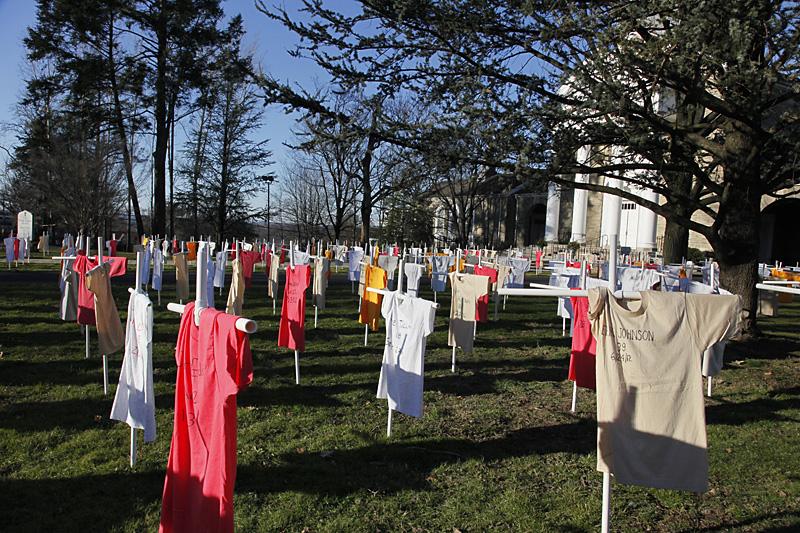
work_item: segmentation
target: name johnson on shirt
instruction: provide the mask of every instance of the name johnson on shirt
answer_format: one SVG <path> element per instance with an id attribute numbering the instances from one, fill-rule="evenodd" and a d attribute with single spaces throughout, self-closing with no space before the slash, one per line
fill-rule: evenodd
<path id="1" fill-rule="evenodd" d="M 631 341 L 639 341 L 654 342 L 654 335 L 651 330 L 627 329 L 620 325 L 619 332 L 619 338 Z"/>

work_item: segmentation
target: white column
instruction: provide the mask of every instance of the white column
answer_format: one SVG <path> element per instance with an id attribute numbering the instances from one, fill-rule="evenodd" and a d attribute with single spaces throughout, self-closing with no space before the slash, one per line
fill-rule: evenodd
<path id="1" fill-rule="evenodd" d="M 637 208 L 638 216 L 637 239 L 636 249 L 651 249 L 656 247 L 657 223 L 657 216 L 652 210 L 639 206 Z M 657 203 L 659 198 L 659 194 L 649 189 L 643 189 L 639 191 L 638 195 L 644 199 L 652 202 Z"/>
<path id="2" fill-rule="evenodd" d="M 610 235 L 619 235 L 620 231 L 620 218 L 622 201 L 621 197 L 613 194 L 604 193 L 603 198 L 601 226 L 601 245 L 606 245 Z M 617 178 L 606 177 L 605 184 L 607 187 L 620 188 L 621 184 Z"/>
<path id="3" fill-rule="evenodd" d="M 548 182 L 548 192 L 546 208 L 546 214 L 544 240 L 548 242 L 554 242 L 558 241 L 558 236 L 560 216 L 560 189 L 557 184 L 553 182 Z"/>
<path id="4" fill-rule="evenodd" d="M 588 196 L 588 190 L 575 188 L 574 192 L 573 205 L 572 224 L 570 241 L 582 243 L 585 242 L 586 232 L 586 220 Z M 589 145 L 580 148 L 577 153 L 577 164 L 587 164 L 589 157 Z M 575 183 L 588 183 L 589 174 L 578 174 L 575 177 Z"/>

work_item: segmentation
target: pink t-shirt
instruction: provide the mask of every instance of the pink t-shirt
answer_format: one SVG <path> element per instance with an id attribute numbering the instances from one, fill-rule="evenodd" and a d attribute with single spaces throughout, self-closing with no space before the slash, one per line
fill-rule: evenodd
<path id="1" fill-rule="evenodd" d="M 293 270 L 290 266 L 286 271 L 286 280 L 279 327 L 278 340 L 278 346 L 283 346 L 293 350 L 304 351 L 305 343 L 304 334 L 306 290 L 309 286 L 311 270 L 309 265 L 296 265 Z"/>
<path id="2" fill-rule="evenodd" d="M 199 328 L 194 324 L 194 303 L 190 302 L 185 308 L 181 321 L 175 354 L 177 366 L 174 424 L 162 500 L 159 532 L 234 532 L 233 491 L 236 475 L 237 449 L 237 415 L 236 394 L 250 384 L 254 375 L 248 336 L 234 328 L 238 317 L 210 308 L 201 311 Z"/>
<path id="3" fill-rule="evenodd" d="M 476 300 L 476 313 L 477 321 L 483 323 L 488 321 L 488 314 L 490 295 L 491 290 Z M 474 274 L 477 275 L 488 276 L 491 284 L 497 283 L 498 274 L 498 270 L 493 268 L 476 265 L 474 268 Z"/>
<path id="4" fill-rule="evenodd" d="M 596 352 L 596 341 L 591 332 L 591 326 L 588 315 L 589 303 L 587 297 L 570 297 L 573 310 L 573 331 L 568 380 L 576 382 L 578 387 L 596 389 L 596 372 L 595 368 Z"/>

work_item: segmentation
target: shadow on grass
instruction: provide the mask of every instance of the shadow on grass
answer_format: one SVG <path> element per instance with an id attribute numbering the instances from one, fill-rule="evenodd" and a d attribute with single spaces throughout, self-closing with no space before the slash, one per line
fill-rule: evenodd
<path id="1" fill-rule="evenodd" d="M 680 533 L 723 531 L 729 531 L 735 529 L 744 528 L 747 526 L 758 526 L 747 530 L 778 533 L 776 532 L 795 532 L 800 530 L 800 513 L 786 511 L 788 512 L 771 513 L 759 515 L 748 519 L 736 522 L 727 522 L 698 529 L 694 528 L 684 530 Z M 769 523 L 777 521 L 788 522 L 788 524 L 768 527 Z"/>
<path id="2" fill-rule="evenodd" d="M 128 472 L 65 478 L 31 480 L 25 479 L 7 479 L 2 480 L 3 494 L 0 505 L 3 518 L 3 530 L 8 531 L 111 531 L 138 517 L 143 518 L 142 510 L 155 501 L 160 501 L 164 478 L 164 471 Z"/>
<path id="3" fill-rule="evenodd" d="M 502 437 L 478 442 L 465 439 L 444 439 L 386 443 L 377 443 L 361 448 L 334 451 L 324 457 L 318 454 L 300 453 L 287 454 L 280 457 L 278 466 L 264 467 L 247 464 L 239 465 L 237 479 L 237 492 L 275 493 L 289 491 L 323 495 L 344 496 L 364 489 L 384 494 L 390 494 L 406 490 L 432 490 L 431 479 L 434 470 L 442 465 L 477 459 L 488 462 L 499 461 L 506 458 L 555 453 L 587 454 L 595 448 L 594 422 L 580 421 L 574 423 L 523 429 L 511 432 Z"/>
<path id="4" fill-rule="evenodd" d="M 800 423 L 799 420 L 780 414 L 780 411 L 792 409 L 800 409 L 800 387 L 774 390 L 769 393 L 770 397 L 739 403 L 730 402 L 720 398 L 715 398 L 720 404 L 706 407 L 706 416 L 707 424 L 729 425 L 738 426 L 757 421 L 784 421 Z M 792 396 L 789 398 L 775 398 L 784 395 Z"/>

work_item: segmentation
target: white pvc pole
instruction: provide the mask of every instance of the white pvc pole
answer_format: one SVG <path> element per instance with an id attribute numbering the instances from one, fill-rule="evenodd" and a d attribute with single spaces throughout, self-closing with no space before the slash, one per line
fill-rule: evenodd
<path id="1" fill-rule="evenodd" d="M 299 355 L 299 351 L 295 350 L 294 352 L 295 360 L 295 366 L 296 384 L 299 385 L 300 383 L 300 376 Z"/>
<path id="2" fill-rule="evenodd" d="M 609 533 L 610 529 L 610 495 L 611 491 L 610 474 L 604 471 L 603 476 L 602 508 L 601 523 L 601 533 Z"/>
<path id="3" fill-rule="evenodd" d="M 317 328 L 318 316 L 318 308 L 315 304 L 314 307 L 314 326 L 315 330 Z"/>
<path id="4" fill-rule="evenodd" d="M 136 463 L 136 429 L 132 427 L 130 429 L 131 433 L 130 440 L 130 467 L 134 467 Z"/>
<path id="5" fill-rule="evenodd" d="M 604 471 L 603 476 L 602 510 L 601 521 L 601 533 L 608 533 L 610 528 L 610 501 L 611 489 L 610 474 Z M 618 234 L 611 234 L 609 237 L 609 286 L 613 292 L 616 290 L 617 275 L 617 258 Z"/>
<path id="6" fill-rule="evenodd" d="M 577 383 L 573 381 L 573 386 L 572 399 L 570 412 L 574 413 L 576 412 L 577 394 Z"/>
<path id="7" fill-rule="evenodd" d="M 451 368 L 451 372 L 455 373 L 456 357 L 456 348 L 455 344 L 452 348 L 452 353 Z"/>
<path id="8" fill-rule="evenodd" d="M 392 415 L 393 411 L 391 407 L 390 406 L 388 410 L 387 431 L 387 438 L 391 437 L 392 425 Z"/>
<path id="9" fill-rule="evenodd" d="M 364 335 L 364 346 L 366 347 L 368 344 L 368 324 L 365 324 Z"/>
<path id="10" fill-rule="evenodd" d="M 707 397 L 711 397 L 712 395 L 712 377 L 710 376 L 708 376 L 707 381 Z"/>

